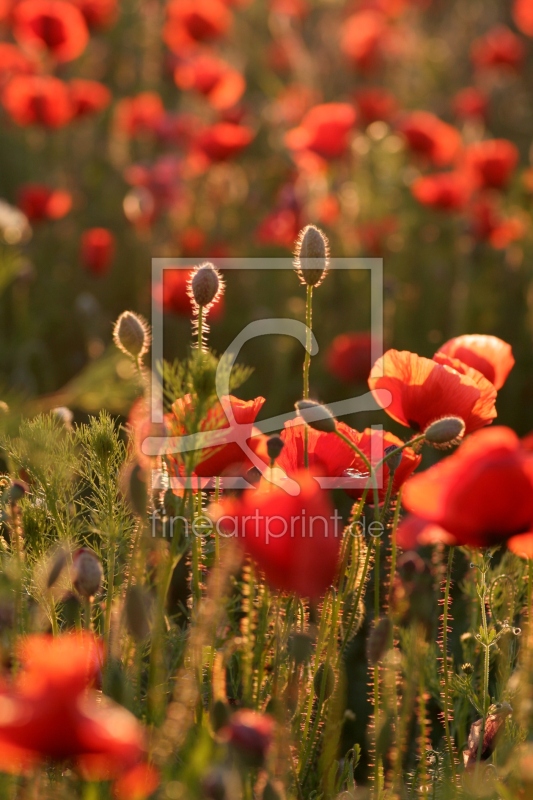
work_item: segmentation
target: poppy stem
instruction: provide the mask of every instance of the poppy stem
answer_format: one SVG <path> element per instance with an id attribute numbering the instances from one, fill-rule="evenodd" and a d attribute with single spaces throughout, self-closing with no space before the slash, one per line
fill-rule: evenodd
<path id="1" fill-rule="evenodd" d="M 309 378 L 311 358 L 310 352 L 312 344 L 311 340 L 312 334 L 312 308 L 313 286 L 307 284 L 306 299 L 306 345 L 303 368 L 303 399 L 309 399 Z M 308 450 L 308 440 L 309 436 L 308 427 L 306 424 L 304 432 L 304 465 L 307 469 L 309 465 Z"/>
<path id="2" fill-rule="evenodd" d="M 335 432 L 338 437 L 343 441 L 360 457 L 368 471 L 370 480 L 372 484 L 374 503 L 374 515 L 375 521 L 379 521 L 379 491 L 376 478 L 375 470 L 368 458 L 353 442 L 336 428 Z"/>
<path id="3" fill-rule="evenodd" d="M 203 351 L 204 348 L 203 343 L 203 321 L 204 323 L 203 317 L 204 311 L 202 306 L 198 306 L 197 315 L 198 313 L 197 322 L 197 346 L 199 351 Z"/>
<path id="4" fill-rule="evenodd" d="M 450 728 L 450 720 L 448 716 L 450 705 L 450 683 L 448 653 L 448 632 L 449 606 L 451 582 L 454 554 L 454 547 L 449 548 L 444 591 L 442 625 L 442 655 L 443 677 L 444 703 L 444 713 L 443 717 L 445 732 L 446 744 L 449 756 L 454 786 L 456 783 L 456 776 L 454 746 Z"/>

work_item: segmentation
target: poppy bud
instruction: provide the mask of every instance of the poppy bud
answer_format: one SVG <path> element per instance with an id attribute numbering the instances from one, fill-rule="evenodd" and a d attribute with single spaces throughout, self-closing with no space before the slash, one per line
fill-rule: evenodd
<path id="1" fill-rule="evenodd" d="M 450 416 L 444 417 L 431 423 L 424 432 L 425 440 L 437 448 L 445 449 L 459 443 L 464 435 L 465 429 L 465 423 L 461 418 Z"/>
<path id="2" fill-rule="evenodd" d="M 259 766 L 263 764 L 267 753 L 272 741 L 274 726 L 274 719 L 268 715 L 245 709 L 243 709 L 234 713 L 224 731 L 225 737 L 230 744 L 248 764 Z"/>
<path id="3" fill-rule="evenodd" d="M 311 400 L 300 400 L 295 405 L 298 415 L 304 420 L 306 424 L 318 431 L 328 433 L 334 433 L 336 430 L 336 424 L 335 419 L 329 409 L 323 405 Z"/>
<path id="4" fill-rule="evenodd" d="M 8 493 L 8 499 L 10 503 L 17 503 L 24 497 L 28 490 L 28 486 L 24 481 L 20 480 L 15 480 L 9 488 Z"/>
<path id="5" fill-rule="evenodd" d="M 94 597 L 100 587 L 103 576 L 103 572 L 101 564 L 96 555 L 90 550 L 86 548 L 79 548 L 73 555 L 73 583 L 74 587 L 79 594 L 88 599 Z"/>
<path id="6" fill-rule="evenodd" d="M 384 453 L 386 458 L 386 463 L 390 473 L 394 473 L 401 463 L 403 454 L 403 450 L 399 448 L 395 445 L 391 445 L 385 449 Z"/>
<path id="7" fill-rule="evenodd" d="M 190 282 L 190 293 L 197 306 L 202 307 L 208 307 L 222 290 L 223 286 L 219 273 L 211 263 L 205 263 L 194 270 Z"/>
<path id="8" fill-rule="evenodd" d="M 105 274 L 108 270 L 113 259 L 115 248 L 115 242 L 113 234 L 105 228 L 92 228 L 83 233 L 81 239 L 81 261 L 85 268 L 93 275 L 98 276 Z"/>
<path id="9" fill-rule="evenodd" d="M 65 406 L 59 406 L 61 407 L 56 407 L 51 410 L 51 414 L 59 421 L 63 424 L 64 428 L 68 431 L 72 431 L 72 424 L 74 417 L 73 413 L 70 409 Z"/>
<path id="10" fill-rule="evenodd" d="M 130 311 L 125 311 L 120 315 L 115 324 L 113 332 L 113 339 L 116 346 L 125 354 L 135 359 L 142 357 L 147 352 L 150 342 L 150 334 L 147 323 L 142 316 L 136 314 Z"/>
<path id="11" fill-rule="evenodd" d="M 300 231 L 295 250 L 295 268 L 302 283 L 313 287 L 319 285 L 323 279 L 329 266 L 329 243 L 323 232 L 313 225 L 309 225 Z"/>
<path id="12" fill-rule="evenodd" d="M 474 669 L 471 663 L 467 662 L 461 666 L 461 668 L 462 672 L 466 675 L 468 676 L 473 674 L 474 670 Z"/>
<path id="13" fill-rule="evenodd" d="M 314 677 L 313 683 L 315 695 L 319 698 L 322 696 L 323 700 L 327 700 L 333 693 L 335 685 L 335 676 L 332 667 L 326 663 L 321 663 L 317 670 Z M 324 682 L 324 688 L 322 689 L 323 680 Z"/>
<path id="14" fill-rule="evenodd" d="M 388 617 L 384 617 L 378 621 L 368 637 L 366 651 L 367 657 L 370 664 L 375 666 L 383 657 L 388 648 L 391 631 L 391 622 Z"/>
<path id="15" fill-rule="evenodd" d="M 284 446 L 284 443 L 282 439 L 279 435 L 273 435 L 268 438 L 266 445 L 268 456 L 271 461 L 274 461 L 278 458 L 282 451 Z"/>
<path id="16" fill-rule="evenodd" d="M 289 636 L 288 645 L 288 650 L 291 657 L 295 660 L 296 664 L 303 664 L 309 662 L 311 657 L 313 646 L 313 640 L 307 633 L 293 633 Z"/>

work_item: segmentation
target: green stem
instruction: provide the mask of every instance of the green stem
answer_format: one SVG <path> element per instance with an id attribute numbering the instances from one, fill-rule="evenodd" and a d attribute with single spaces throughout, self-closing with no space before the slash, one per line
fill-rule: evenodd
<path id="1" fill-rule="evenodd" d="M 303 399 L 309 399 L 309 378 L 311 358 L 310 352 L 312 344 L 311 338 L 312 334 L 312 303 L 313 287 L 308 284 L 306 295 L 306 346 L 303 369 Z M 304 435 L 304 465 L 307 469 L 309 465 L 308 452 L 308 440 L 309 434 L 307 425 L 305 426 Z"/>
<path id="2" fill-rule="evenodd" d="M 204 311 L 202 306 L 198 306 L 197 331 L 197 344 L 198 350 L 203 351 L 203 326 L 204 318 L 203 320 Z"/>
<path id="3" fill-rule="evenodd" d="M 454 786 L 456 783 L 456 774 L 454 749 L 450 726 L 450 721 L 448 717 L 448 711 L 450 704 L 450 678 L 448 668 L 448 633 L 449 603 L 452 571 L 454 555 L 454 547 L 450 547 L 449 549 L 444 594 L 443 617 L 443 633 L 442 640 L 443 662 L 444 698 L 444 723 L 446 743 L 450 761 Z"/>

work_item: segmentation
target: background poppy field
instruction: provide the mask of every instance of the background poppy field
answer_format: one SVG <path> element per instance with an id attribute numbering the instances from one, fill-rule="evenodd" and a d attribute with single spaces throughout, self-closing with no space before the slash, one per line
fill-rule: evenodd
<path id="1" fill-rule="evenodd" d="M 1 797 L 186 798 L 289 800 L 489 797 L 516 800 L 533 796 L 532 639 L 528 626 L 533 594 L 533 473 L 531 451 L 533 388 L 533 2 L 526 0 L 0 0 L 0 662 L 0 793 Z M 206 433 L 226 425 L 212 382 L 219 356 L 248 322 L 278 316 L 306 321 L 311 301 L 319 352 L 311 361 L 308 393 L 301 344 L 281 335 L 247 342 L 232 378 L 230 406 L 260 464 L 302 484 L 300 500 L 270 494 L 261 478 L 258 499 L 226 491 L 213 476 L 248 472 L 255 461 L 225 447 L 194 458 L 146 456 L 141 441 L 163 431 L 149 424 L 149 326 L 153 301 L 164 317 L 165 435 Z M 242 552 L 220 538 L 167 540 L 163 523 L 174 514 L 202 526 L 226 512 L 241 520 L 260 507 L 287 520 L 307 509 L 325 515 L 338 508 L 346 536 L 302 549 L 264 547 L 250 535 Z M 197 277 L 198 264 L 235 258 L 292 257 L 301 231 L 311 224 L 327 238 L 331 257 L 383 257 L 384 362 L 371 361 L 370 282 L 366 271 L 330 270 L 310 292 L 303 265 L 296 271 L 227 270 Z M 326 404 L 365 393 L 392 390 L 392 407 L 313 427 L 304 406 L 275 443 L 257 435 L 256 422 L 291 410 L 302 397 Z M 308 473 L 364 477 L 366 489 L 318 493 Z M 164 281 L 152 281 L 153 257 L 190 258 L 190 270 L 165 271 Z M 383 540 L 350 535 L 372 520 L 385 527 Z M 368 448 L 378 439 L 388 455 L 377 468 Z M 384 487 L 373 487 L 374 469 L 383 468 Z M 153 467 L 163 474 L 154 489 L 148 477 Z M 203 280 L 218 289 L 202 301 Z M 203 320 L 204 345 L 197 338 L 198 319 Z"/>

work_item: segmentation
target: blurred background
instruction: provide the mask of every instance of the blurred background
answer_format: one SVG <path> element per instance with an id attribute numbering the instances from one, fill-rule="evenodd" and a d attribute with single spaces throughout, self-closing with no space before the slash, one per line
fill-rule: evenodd
<path id="1" fill-rule="evenodd" d="M 257 0 L 142 0 L 2 0 L 0 56 L 0 392 L 38 408 L 68 405 L 80 416 L 103 407 L 126 415 L 132 400 L 129 365 L 110 345 L 113 320 L 129 308 L 151 317 L 151 258 L 176 256 L 199 260 L 237 257 L 290 256 L 300 227 L 313 222 L 326 231 L 334 257 L 372 256 L 384 258 L 385 345 L 430 356 L 450 337 L 467 332 L 496 334 L 512 344 L 517 364 L 498 400 L 499 419 L 524 434 L 533 428 L 533 375 L 531 266 L 533 13 L 529 0 Z M 321 349 L 311 368 L 312 393 L 322 401 L 338 400 L 364 391 L 369 367 L 369 280 L 365 271 L 333 272 L 314 293 L 314 325 Z M 305 292 L 294 273 L 226 270 L 227 295 L 211 316 L 210 346 L 220 353 L 248 321 L 269 316 L 304 318 Z M 277 337 L 250 342 L 240 358 L 256 370 L 239 394 L 268 397 L 264 416 L 288 411 L 301 392 L 302 347 L 294 340 Z M 191 339 L 190 308 L 182 272 L 154 290 L 165 315 L 165 357 L 184 356 Z M 382 413 L 355 422 L 357 426 L 385 420 Z"/>

